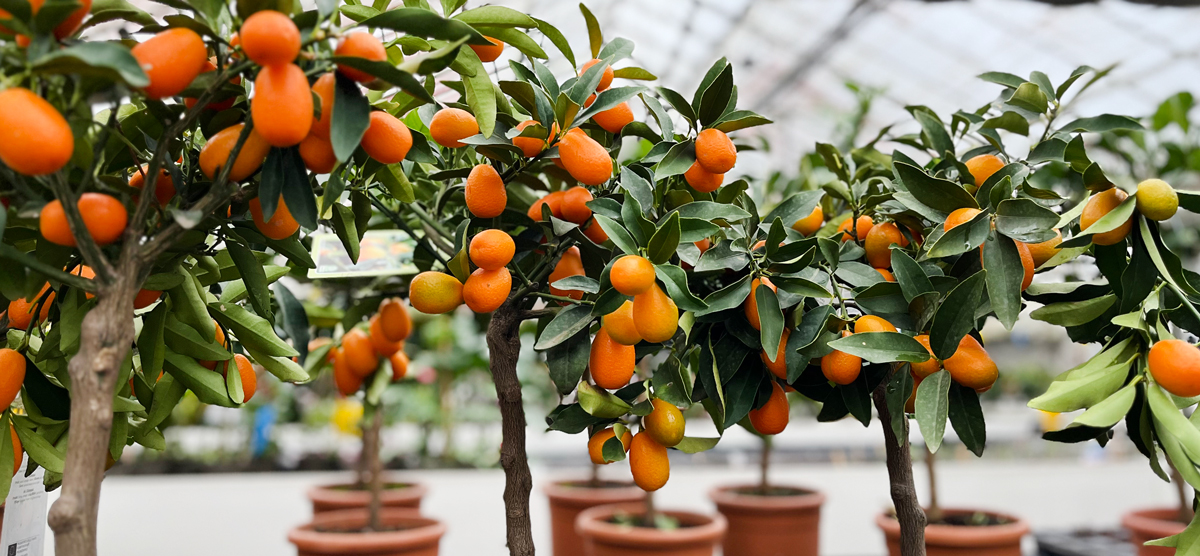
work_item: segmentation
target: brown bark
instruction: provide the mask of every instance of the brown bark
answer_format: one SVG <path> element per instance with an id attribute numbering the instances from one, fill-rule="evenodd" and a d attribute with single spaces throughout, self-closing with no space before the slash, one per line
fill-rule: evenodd
<path id="1" fill-rule="evenodd" d="M 381 508 L 381 492 L 384 487 L 381 451 L 381 435 L 383 410 L 382 405 L 377 405 L 372 408 L 370 424 L 364 429 L 363 450 L 362 457 L 364 470 L 367 470 L 367 477 L 363 480 L 369 488 L 370 496 L 368 506 L 368 529 L 374 531 L 381 530 L 380 512 Z"/>
<path id="2" fill-rule="evenodd" d="M 500 462 L 505 472 L 506 484 L 503 497 L 506 510 L 507 545 L 511 556 L 532 556 L 534 552 L 529 511 L 529 499 L 532 486 L 532 477 L 528 466 L 525 444 L 526 424 L 521 389 L 516 370 L 520 349 L 519 327 L 522 320 L 521 295 L 513 295 L 492 314 L 487 333 L 487 341 L 489 348 L 490 368 L 497 393 L 502 422 L 502 440 Z"/>
<path id="3" fill-rule="evenodd" d="M 887 405 L 885 380 L 875 391 L 873 397 L 883 429 L 885 441 L 886 461 L 889 476 L 891 496 L 901 530 L 900 548 L 902 556 L 922 556 L 926 555 L 924 534 L 926 523 L 926 516 L 919 503 L 913 477 L 910 445 L 907 436 L 898 439 L 891 426 L 891 416 Z"/>
<path id="4" fill-rule="evenodd" d="M 121 365 L 129 353 L 134 336 L 132 299 L 134 295 L 136 270 L 122 267 L 114 276 L 114 282 L 100 287 L 97 304 L 82 320 L 79 352 L 69 361 L 68 369 L 71 380 L 71 426 L 63 473 L 61 495 L 48 512 L 48 522 L 55 534 L 56 555 L 61 556 L 94 556 L 96 552 L 96 531 L 100 486 L 104 474 L 112 425 L 112 400 Z"/>

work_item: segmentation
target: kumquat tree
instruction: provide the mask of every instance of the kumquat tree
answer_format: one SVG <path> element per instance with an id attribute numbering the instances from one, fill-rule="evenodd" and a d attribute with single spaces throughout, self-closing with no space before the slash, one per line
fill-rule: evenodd
<path id="1" fill-rule="evenodd" d="M 916 122 L 903 134 L 886 129 L 868 144 L 845 151 L 818 144 L 830 182 L 759 208 L 747 180 L 727 180 L 742 148 L 729 135 L 771 121 L 739 106 L 733 66 L 723 58 L 712 65 L 691 94 L 645 84 L 656 76 L 630 61 L 635 45 L 624 38 L 605 39 L 592 12 L 580 5 L 589 32 L 585 58 L 553 25 L 509 8 L 407 0 L 399 7 L 319 0 L 312 11 L 290 2 L 170 0 L 171 14 L 159 19 L 123 2 L 1 0 L 3 85 L 0 98 L 0 199 L 4 200 L 0 293 L 6 301 L 7 348 L 0 350 L 0 427 L 0 469 L 27 456 L 62 493 L 48 516 L 60 556 L 95 555 L 99 493 L 104 471 L 132 443 L 162 450 L 164 420 L 188 390 L 204 403 L 237 408 L 257 390 L 251 361 L 283 381 L 304 383 L 330 369 L 338 390 L 373 406 L 367 480 L 380 490 L 378 396 L 408 366 L 401 343 L 413 328 L 406 305 L 431 315 L 466 307 L 487 317 L 489 362 L 502 416 L 507 542 L 512 555 L 534 554 L 529 511 L 532 480 L 525 452 L 526 421 L 516 369 L 526 321 L 562 402 L 546 417 L 550 430 L 589 435 L 580 445 L 598 465 L 627 459 L 636 485 L 651 493 L 670 480 L 668 448 L 690 453 L 711 449 L 721 438 L 685 437 L 683 410 L 700 403 L 720 434 L 737 424 L 769 437 L 789 425 L 789 389 L 821 403 L 819 420 L 880 418 L 904 556 L 924 554 L 924 515 L 913 486 L 908 427 L 914 417 L 930 451 L 939 449 L 948 421 L 967 448 L 982 455 L 987 435 L 978 397 L 999 375 L 977 332 L 990 318 L 1011 329 L 1027 302 L 1042 304 L 1030 316 L 1065 328 L 1074 341 L 1104 346 L 1098 356 L 1062 375 L 1031 406 L 1051 412 L 1086 410 L 1049 440 L 1106 442 L 1122 418 L 1155 472 L 1166 478 L 1157 449 L 1189 484 L 1200 487 L 1200 428 L 1182 412 L 1200 397 L 1200 350 L 1174 335 L 1200 332 L 1200 280 L 1162 242 L 1158 227 L 1181 207 L 1200 211 L 1200 198 L 1148 176 L 1116 184 L 1087 153 L 1098 132 L 1141 130 L 1137 119 L 1108 114 L 1066 120 L 1071 100 L 1107 72 L 1082 67 L 1057 86 L 1045 75 L 984 74 L 1003 89 L 992 103 L 944 119 L 925 106 L 908 107 Z M 304 307 L 278 279 L 313 268 L 310 233 L 329 228 L 355 262 L 367 226 L 400 229 L 412 237 L 417 274 L 349 309 L 336 338 L 308 353 L 311 331 Z M 1195 551 L 1196 525 L 1159 543 Z M 88 40 L 99 24 L 117 21 L 119 40 Z M 1034 274 L 1053 269 L 1066 281 L 1033 283 Z M 1082 265 L 1097 269 L 1101 280 L 1078 281 Z M 646 524 L 664 520 L 647 497 Z"/>

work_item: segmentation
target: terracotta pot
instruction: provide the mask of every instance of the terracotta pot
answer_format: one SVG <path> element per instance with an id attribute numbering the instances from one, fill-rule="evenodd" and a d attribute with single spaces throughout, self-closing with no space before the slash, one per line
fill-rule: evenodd
<path id="1" fill-rule="evenodd" d="M 576 529 L 584 541 L 584 556 L 712 556 L 727 527 L 725 518 L 719 514 L 707 515 L 683 511 L 665 510 L 661 512 L 679 521 L 680 527 L 674 530 L 664 530 L 615 524 L 610 521 L 618 514 L 625 513 L 636 516 L 645 512 L 645 504 L 634 503 L 599 506 L 583 511 L 577 518 Z"/>
<path id="2" fill-rule="evenodd" d="M 364 508 L 368 506 L 370 498 L 369 491 L 352 489 L 352 483 L 314 486 L 306 492 L 313 506 L 314 515 L 336 510 Z M 426 494 L 427 490 L 425 486 L 420 484 L 390 483 L 381 493 L 381 501 L 383 506 L 387 508 L 404 508 L 419 509 L 422 497 Z"/>
<path id="3" fill-rule="evenodd" d="M 728 530 L 722 544 L 723 556 L 819 556 L 819 531 L 820 509 L 826 497 L 821 493 L 793 487 L 776 487 L 793 493 L 767 496 L 745 493 L 757 490 L 757 485 L 738 485 L 713 488 L 708 494 L 728 523 Z"/>
<path id="4" fill-rule="evenodd" d="M 545 485 L 544 490 L 550 502 L 552 533 L 552 556 L 580 556 L 584 554 L 582 537 L 576 532 L 575 525 L 577 516 L 586 509 L 607 504 L 641 502 L 645 497 L 645 493 L 631 482 L 611 481 L 601 481 L 601 487 L 589 486 L 589 481 L 560 481 Z"/>
<path id="5" fill-rule="evenodd" d="M 1176 553 L 1175 548 L 1167 547 L 1145 546 L 1145 542 L 1177 534 L 1185 530 L 1186 524 L 1178 521 L 1179 512 L 1178 508 L 1154 508 L 1128 512 L 1122 517 L 1121 525 L 1131 532 L 1131 542 L 1137 546 L 1139 556 L 1170 556 Z"/>
<path id="6" fill-rule="evenodd" d="M 369 519 L 366 509 L 352 509 L 325 512 L 314 516 L 312 522 L 291 530 L 287 539 L 298 548 L 298 556 L 332 556 L 336 555 L 373 556 L 438 556 L 438 542 L 446 531 L 446 526 L 437 520 L 420 516 L 417 510 L 409 508 L 383 508 L 381 512 L 381 520 L 385 528 L 392 528 L 396 530 L 375 532 L 360 532 Z"/>
<path id="7" fill-rule="evenodd" d="M 1021 540 L 1029 531 L 1029 525 L 1024 521 L 1012 516 L 979 510 L 961 509 L 943 509 L 943 513 L 948 516 L 982 513 L 1005 519 L 1009 523 L 987 526 L 927 525 L 925 531 L 927 556 L 1022 556 Z M 884 532 L 890 556 L 900 556 L 900 525 L 893 515 L 885 513 L 877 516 L 876 523 Z"/>

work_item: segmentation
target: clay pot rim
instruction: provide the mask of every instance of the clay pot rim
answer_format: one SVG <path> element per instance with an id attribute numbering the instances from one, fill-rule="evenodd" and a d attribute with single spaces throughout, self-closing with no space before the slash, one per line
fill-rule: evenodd
<path id="1" fill-rule="evenodd" d="M 627 502 L 633 500 L 640 500 L 645 498 L 645 493 L 631 481 L 604 481 L 610 483 L 618 483 L 624 485 L 619 487 L 594 488 L 575 486 L 566 486 L 579 480 L 561 480 L 545 484 L 542 491 L 555 503 L 566 506 L 588 508 L 599 505 Z"/>
<path id="2" fill-rule="evenodd" d="M 925 531 L 926 541 L 945 546 L 983 546 L 1016 542 L 1030 532 L 1029 523 L 1009 514 L 979 509 L 961 508 L 942 508 L 944 514 L 965 514 L 982 513 L 1011 520 L 1009 523 L 997 525 L 967 526 L 937 524 L 927 525 Z M 898 537 L 900 533 L 899 521 L 889 512 L 882 512 L 876 516 L 876 525 L 884 531 L 886 536 Z M 985 538 L 992 542 L 984 542 Z"/>
<path id="3" fill-rule="evenodd" d="M 826 497 L 823 492 L 792 485 L 773 485 L 784 488 L 791 488 L 806 491 L 800 494 L 766 496 L 733 492 L 738 489 L 755 488 L 759 485 L 739 484 L 713 487 L 709 492 L 709 498 L 721 508 L 729 508 L 744 511 L 756 511 L 771 512 L 783 510 L 805 510 L 819 508 L 824 502 Z"/>
<path id="4" fill-rule="evenodd" d="M 329 503 L 352 503 L 370 499 L 370 490 L 351 490 L 343 488 L 354 484 L 352 483 L 333 483 L 310 487 L 307 492 L 308 498 L 313 501 Z M 386 488 L 381 491 L 381 499 L 390 501 L 416 499 L 423 498 L 427 491 L 427 487 L 420 483 L 400 483 L 408 486 L 401 488 Z"/>
<path id="5" fill-rule="evenodd" d="M 1149 536 L 1162 537 L 1170 536 L 1178 533 L 1186 528 L 1186 524 L 1166 518 L 1169 516 L 1177 516 L 1179 509 L 1174 507 L 1155 507 L 1132 510 L 1122 515 L 1121 524 L 1124 528 L 1145 533 Z"/>
<path id="6" fill-rule="evenodd" d="M 416 527 L 398 531 L 343 533 L 320 532 L 314 529 L 320 524 L 361 517 L 365 523 L 369 512 L 364 508 L 360 509 L 334 510 L 315 515 L 310 522 L 290 530 L 287 536 L 287 540 L 298 547 L 310 546 L 319 546 L 328 551 L 367 551 L 388 549 L 400 545 L 418 545 L 437 542 L 446 532 L 447 526 L 438 520 L 420 515 L 418 510 L 407 508 L 381 508 L 381 519 L 386 523 L 418 523 Z"/>
<path id="7" fill-rule="evenodd" d="M 716 543 L 723 537 L 727 528 L 726 519 L 719 513 L 710 515 L 687 511 L 666 509 L 658 511 L 674 518 L 696 523 L 692 526 L 666 531 L 650 528 L 622 526 L 605 521 L 619 511 L 638 513 L 645 511 L 645 505 L 641 503 L 623 503 L 598 506 L 585 510 L 578 515 L 574 527 L 581 537 L 593 537 L 606 543 L 620 546 L 659 547 L 671 547 L 684 545 Z"/>

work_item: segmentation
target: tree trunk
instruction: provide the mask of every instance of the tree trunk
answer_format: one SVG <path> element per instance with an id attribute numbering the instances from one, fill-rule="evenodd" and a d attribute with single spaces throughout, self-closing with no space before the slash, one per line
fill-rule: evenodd
<path id="1" fill-rule="evenodd" d="M 759 487 L 761 495 L 765 496 L 769 495 L 769 473 L 770 459 L 772 447 L 772 436 L 762 436 L 762 447 L 760 463 L 760 483 Z"/>
<path id="2" fill-rule="evenodd" d="M 129 353 L 134 338 L 133 315 L 133 277 L 136 273 L 123 268 L 115 274 L 113 283 L 103 287 L 97 296 L 99 303 L 82 319 L 79 351 L 69 362 L 68 369 L 71 380 L 71 420 L 60 496 L 48 513 L 48 524 L 55 532 L 56 556 L 96 556 L 96 531 L 100 490 L 106 466 L 113 419 L 112 402 L 120 368 Z"/>
<path id="3" fill-rule="evenodd" d="M 937 522 L 941 520 L 942 515 L 940 505 L 938 499 L 938 490 L 936 464 L 936 454 L 931 451 L 926 446 L 925 451 L 925 462 L 927 470 L 929 485 L 929 501 L 927 513 L 927 518 L 929 522 Z"/>
<path id="4" fill-rule="evenodd" d="M 521 298 L 512 296 L 492 314 L 487 333 L 490 367 L 497 394 L 502 421 L 502 439 L 500 461 L 505 472 L 506 484 L 503 497 L 506 510 L 507 545 L 511 556 L 532 556 L 534 552 L 529 511 L 529 499 L 532 486 L 532 480 L 527 461 L 525 442 L 526 424 L 521 389 L 516 370 L 520 349 L 519 327 L 522 320 Z"/>
<path id="5" fill-rule="evenodd" d="M 924 534 L 926 523 L 926 517 L 919 503 L 913 477 L 910 445 L 906 434 L 903 438 L 897 438 L 891 426 L 891 416 L 887 405 L 885 380 L 874 392 L 873 398 L 884 431 L 886 460 L 890 483 L 890 492 L 901 531 L 900 547 L 902 556 L 922 556 L 926 555 Z"/>
<path id="6" fill-rule="evenodd" d="M 381 451 L 381 436 L 383 409 L 381 404 L 372 407 L 370 424 L 364 431 L 364 435 L 362 459 L 365 460 L 364 469 L 369 469 L 367 483 L 370 495 L 368 506 L 368 529 L 374 531 L 381 530 L 380 510 L 381 506 L 381 492 L 384 487 Z"/>

